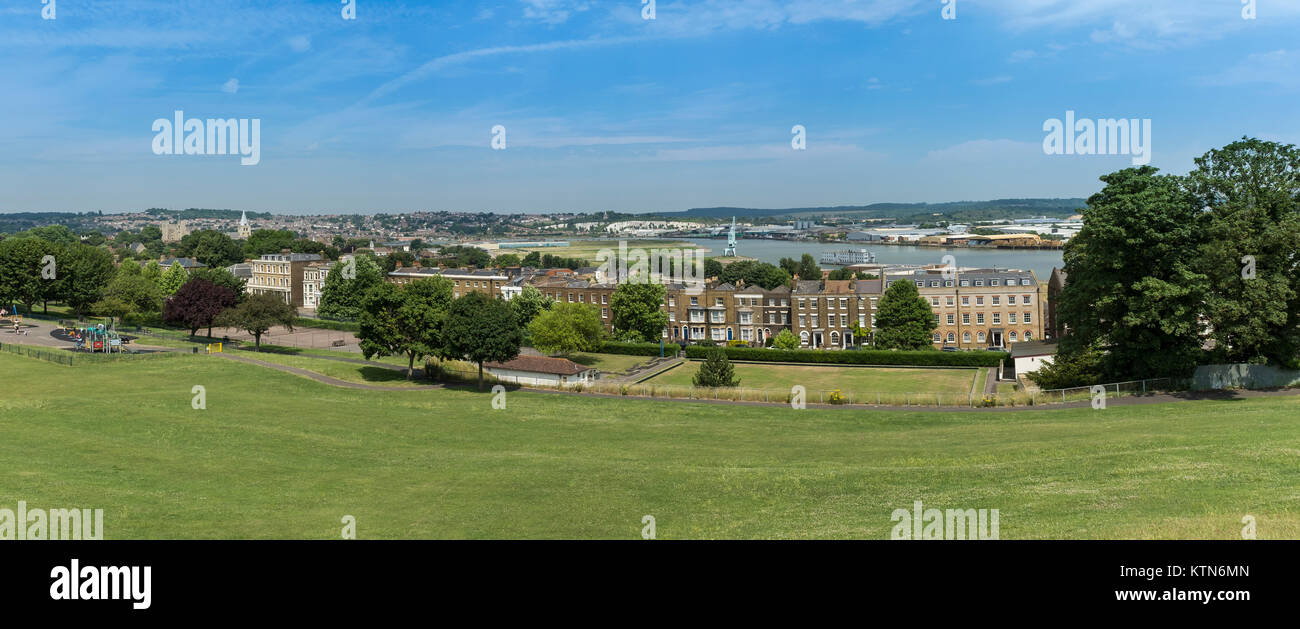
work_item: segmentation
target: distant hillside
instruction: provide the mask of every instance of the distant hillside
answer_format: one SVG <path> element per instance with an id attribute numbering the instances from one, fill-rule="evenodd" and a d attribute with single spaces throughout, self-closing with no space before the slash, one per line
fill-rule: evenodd
<path id="1" fill-rule="evenodd" d="M 1004 199 L 985 201 L 964 201 L 932 204 L 922 203 L 879 203 L 861 206 L 809 207 L 802 208 L 765 209 L 730 207 L 694 208 L 679 212 L 655 213 L 666 218 L 702 218 L 725 219 L 732 217 L 758 219 L 830 217 L 849 217 L 861 219 L 892 218 L 900 220 L 945 218 L 960 221 L 991 220 L 1040 216 L 1063 217 L 1078 213 L 1087 203 L 1081 198 L 1063 199 Z"/>

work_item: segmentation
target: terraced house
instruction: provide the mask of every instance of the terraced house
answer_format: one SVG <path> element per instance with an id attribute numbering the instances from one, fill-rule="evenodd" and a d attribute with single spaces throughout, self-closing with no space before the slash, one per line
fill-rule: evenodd
<path id="1" fill-rule="evenodd" d="M 879 302 L 885 289 L 895 281 L 913 281 L 933 312 L 935 346 L 969 349 L 1004 348 L 1017 342 L 1043 340 L 1044 296 L 1032 271 L 984 269 L 964 270 L 947 279 L 938 267 L 884 273 L 886 279 L 797 281 L 793 289 L 783 286 L 770 290 L 742 284 L 712 283 L 693 295 L 684 284 L 667 284 L 663 307 L 668 320 L 662 337 L 668 342 L 741 342 L 760 346 L 784 329 L 792 330 L 804 348 L 841 349 L 870 342 L 868 336 L 876 326 Z M 535 273 L 512 280 L 495 272 L 411 268 L 390 272 L 389 281 L 404 283 L 424 277 L 443 276 L 454 282 L 457 296 L 473 290 L 510 298 L 529 284 L 556 302 L 586 304 L 598 309 L 606 328 L 612 331 L 611 303 L 617 284 L 597 283 L 568 274 Z"/>
<path id="2" fill-rule="evenodd" d="M 1017 342 L 1043 340 L 1044 293 L 1032 271 L 981 269 L 961 272 L 946 279 L 939 269 L 926 269 L 903 274 L 887 274 L 886 288 L 895 281 L 914 281 L 921 296 L 929 302 L 934 315 L 933 341 L 935 345 L 968 349 L 1005 348 Z"/>

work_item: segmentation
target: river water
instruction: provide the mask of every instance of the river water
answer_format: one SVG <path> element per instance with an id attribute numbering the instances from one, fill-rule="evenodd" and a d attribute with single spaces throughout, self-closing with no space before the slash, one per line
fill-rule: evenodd
<path id="1" fill-rule="evenodd" d="M 957 267 L 971 267 L 1032 270 L 1042 282 L 1047 280 L 1053 267 L 1064 267 L 1062 250 L 958 248 L 924 247 L 901 245 L 873 245 L 869 243 L 840 243 L 826 244 L 809 241 L 796 241 L 753 239 L 740 239 L 737 244 L 737 254 L 776 265 L 783 256 L 799 260 L 804 253 L 810 253 L 820 263 L 821 253 L 864 248 L 875 254 L 877 263 L 890 264 L 942 264 L 944 255 L 953 255 Z M 726 247 L 726 239 L 685 239 L 700 247 L 710 249 L 710 256 L 720 256 Z M 840 268 L 822 264 L 823 268 Z"/>

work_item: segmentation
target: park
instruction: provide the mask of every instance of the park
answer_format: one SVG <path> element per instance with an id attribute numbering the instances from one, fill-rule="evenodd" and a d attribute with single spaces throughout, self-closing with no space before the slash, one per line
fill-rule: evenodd
<path id="1" fill-rule="evenodd" d="M 0 480 L 0 498 L 38 504 L 90 504 L 104 509 L 105 539 L 337 539 L 340 516 L 355 515 L 359 538 L 636 538 L 644 514 L 655 515 L 660 538 L 889 538 L 892 510 L 915 502 L 999 510 L 1001 539 L 1082 538 L 1237 538 L 1243 513 L 1258 517 L 1260 538 L 1293 538 L 1300 533 L 1300 512 L 1289 498 L 1300 477 L 1293 458 L 1300 439 L 1300 398 L 1285 395 L 1155 403 L 995 412 L 792 408 L 628 399 L 510 390 L 506 410 L 493 410 L 491 395 L 466 386 L 377 392 L 347 389 L 217 355 L 182 353 L 107 364 L 61 365 L 0 352 L 6 394 L 0 401 L 0 464 L 13 471 Z M 207 387 L 207 409 L 191 409 L 192 386 Z"/>

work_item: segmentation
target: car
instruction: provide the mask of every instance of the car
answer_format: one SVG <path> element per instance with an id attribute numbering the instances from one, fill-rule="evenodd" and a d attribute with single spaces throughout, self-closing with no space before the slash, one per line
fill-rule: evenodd
<path id="1" fill-rule="evenodd" d="M 949 352 L 955 352 L 960 351 L 959 348 L 951 346 L 944 346 L 943 348 L 942 346 L 942 351 Z"/>

